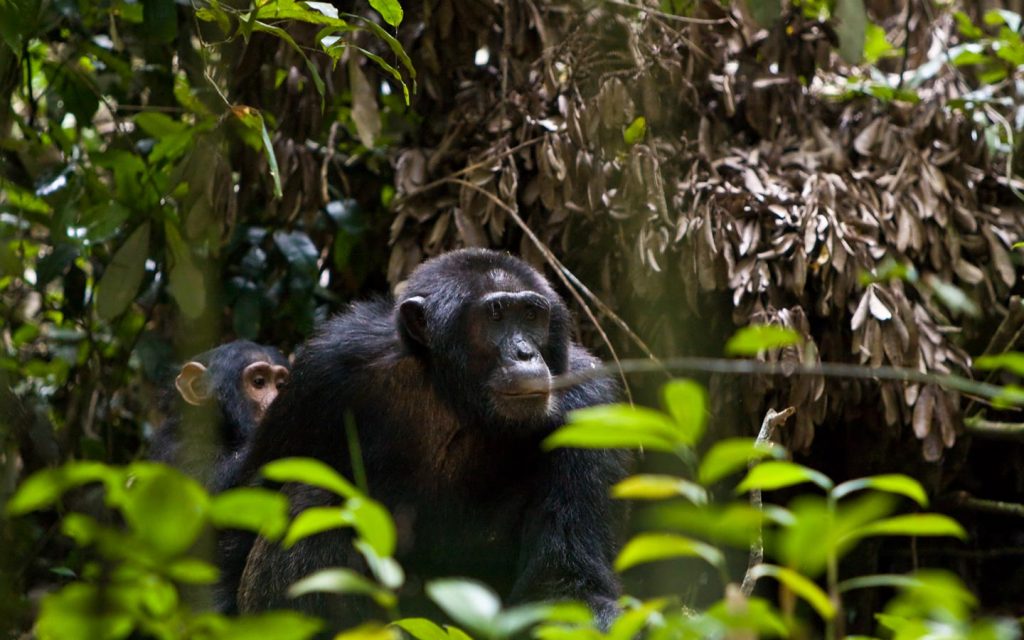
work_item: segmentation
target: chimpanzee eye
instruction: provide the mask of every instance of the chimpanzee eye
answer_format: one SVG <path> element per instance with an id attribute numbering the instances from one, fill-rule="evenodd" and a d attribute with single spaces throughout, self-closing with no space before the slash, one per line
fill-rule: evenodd
<path id="1" fill-rule="evenodd" d="M 492 301 L 489 306 L 491 320 L 496 321 L 500 321 L 502 318 L 502 311 L 500 303 L 496 301 Z"/>
<path id="2" fill-rule="evenodd" d="M 252 386 L 257 389 L 263 389 L 266 385 L 266 378 L 262 376 L 255 376 L 252 381 Z"/>

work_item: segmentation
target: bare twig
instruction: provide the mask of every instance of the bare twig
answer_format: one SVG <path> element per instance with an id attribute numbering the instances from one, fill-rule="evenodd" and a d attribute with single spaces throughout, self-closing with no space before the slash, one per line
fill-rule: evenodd
<path id="1" fill-rule="evenodd" d="M 696 24 L 712 25 L 725 24 L 729 23 L 729 19 L 723 18 L 717 19 L 697 18 L 675 15 L 642 5 L 633 4 L 622 0 L 606 0 L 607 3 L 613 5 L 638 11 L 667 20 Z"/>
<path id="2" fill-rule="evenodd" d="M 967 417 L 964 422 L 967 433 L 977 437 L 995 439 L 1017 440 L 1024 439 L 1024 423 L 1015 423 L 992 421 L 976 416 Z"/>
<path id="3" fill-rule="evenodd" d="M 586 380 L 614 373 L 620 369 L 626 373 L 658 373 L 668 370 L 674 372 L 684 371 L 744 375 L 811 375 L 870 380 L 886 380 L 932 384 L 982 398 L 1008 400 L 1021 402 L 1022 398 L 1007 398 L 1006 389 L 997 385 L 972 380 L 957 375 L 940 373 L 925 373 L 915 369 L 886 366 L 872 367 L 861 365 L 829 362 L 815 364 L 793 363 L 775 363 L 749 360 L 697 357 L 676 357 L 655 362 L 638 359 L 629 359 L 616 362 L 615 367 L 604 366 L 560 376 L 553 383 L 556 388 L 565 388 Z"/>
<path id="4" fill-rule="evenodd" d="M 961 491 L 948 496 L 945 501 L 951 506 L 976 511 L 1024 518 L 1024 504 L 976 498 L 965 491 Z"/>
<path id="5" fill-rule="evenodd" d="M 755 540 L 751 543 L 748 567 L 741 585 L 741 592 L 746 597 L 751 596 L 756 582 L 753 570 L 763 562 L 764 548 L 762 529 L 759 525 Z M 757 438 L 758 443 L 771 442 L 775 429 L 785 423 L 785 421 L 795 413 L 795 408 L 791 406 L 780 412 L 770 409 L 766 413 Z M 762 493 L 759 489 L 751 490 L 750 501 L 752 506 L 759 512 L 763 510 Z M 748 466 L 753 467 L 753 463 Z"/>

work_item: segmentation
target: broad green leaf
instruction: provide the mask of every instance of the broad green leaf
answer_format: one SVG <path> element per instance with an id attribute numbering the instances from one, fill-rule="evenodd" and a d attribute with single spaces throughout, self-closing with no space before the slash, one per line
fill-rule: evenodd
<path id="1" fill-rule="evenodd" d="M 634 640 L 643 636 L 644 629 L 650 624 L 657 627 L 661 619 L 660 612 L 668 604 L 666 599 L 656 599 L 643 602 L 628 608 L 615 619 L 607 635 L 608 640 Z"/>
<path id="2" fill-rule="evenodd" d="M 145 262 L 148 257 L 150 226 L 148 222 L 139 226 L 128 238 L 115 254 L 111 262 L 106 268 L 97 285 L 96 296 L 96 310 L 101 319 L 109 321 L 120 315 L 128 306 L 136 296 L 145 274 Z"/>
<path id="3" fill-rule="evenodd" d="M 372 546 L 362 539 L 356 539 L 353 544 L 366 560 L 371 572 L 376 580 L 386 588 L 394 590 L 402 586 L 405 580 L 404 570 L 392 557 L 380 556 Z"/>
<path id="4" fill-rule="evenodd" d="M 875 64 L 880 60 L 897 54 L 896 50 L 888 40 L 886 32 L 883 27 L 870 23 L 866 27 L 864 50 L 864 61 L 869 64 Z M 908 267 L 899 265 L 905 269 Z M 901 279 L 907 279 L 904 275 Z"/>
<path id="5" fill-rule="evenodd" d="M 787 568 L 766 564 L 761 564 L 752 568 L 751 572 L 755 579 L 766 576 L 773 577 L 811 605 L 824 620 L 831 620 L 835 614 L 835 607 L 825 592 L 813 582 L 799 573 Z"/>
<path id="6" fill-rule="evenodd" d="M 206 523 L 209 503 L 208 495 L 196 481 L 175 470 L 168 468 L 144 468 L 137 464 L 132 467 L 138 470 L 125 494 L 126 499 L 121 508 L 126 521 L 132 529 L 150 548 L 165 556 L 172 556 L 182 553 L 190 548 Z"/>
<path id="7" fill-rule="evenodd" d="M 544 620 L 546 620 L 552 607 L 545 603 L 530 603 L 510 608 L 499 613 L 495 623 L 499 638 L 515 638 L 524 637 L 525 630 Z"/>
<path id="8" fill-rule="evenodd" d="M 132 121 L 146 133 L 154 138 L 161 139 L 165 137 L 179 134 L 188 131 L 190 127 L 183 122 L 175 120 L 166 114 L 153 111 L 146 111 L 135 115 Z"/>
<path id="9" fill-rule="evenodd" d="M 782 458 L 786 453 L 784 448 L 768 442 L 759 442 L 754 439 L 746 438 L 732 438 L 719 441 L 706 453 L 701 461 L 698 471 L 698 479 L 700 483 L 706 486 L 716 482 L 747 467 L 750 462 L 769 457 Z"/>
<path id="10" fill-rule="evenodd" d="M 292 584 L 287 591 L 288 597 L 293 598 L 312 593 L 360 594 L 369 596 L 382 607 L 389 608 L 396 604 L 395 596 L 354 571 L 346 568 L 332 568 L 316 572 Z"/>
<path id="11" fill-rule="evenodd" d="M 876 521 L 852 531 L 847 537 L 852 538 L 859 538 L 873 536 L 944 536 L 955 537 L 963 540 L 967 539 L 967 535 L 962 526 L 950 517 L 938 514 L 922 513 L 903 515 Z"/>
<path id="12" fill-rule="evenodd" d="M 637 475 L 626 478 L 612 487 L 612 497 L 620 499 L 656 500 L 679 497 L 685 497 L 695 504 L 706 504 L 708 500 L 707 492 L 703 487 L 684 479 L 667 475 Z"/>
<path id="13" fill-rule="evenodd" d="M 836 33 L 839 39 L 839 53 L 845 61 L 851 64 L 858 64 L 864 59 L 865 37 L 868 20 L 863 0 L 836 0 L 833 14 L 836 19 Z"/>
<path id="14" fill-rule="evenodd" d="M 123 588 L 105 586 L 101 594 L 100 586 L 83 582 L 74 582 L 42 599 L 39 616 L 32 634 L 43 640 L 101 640 L 126 638 L 135 627 L 134 616 L 123 607 L 110 606 L 98 611 L 95 603 L 102 602 L 124 604 L 117 601 L 124 597 Z M 140 606 L 137 595 L 129 604 Z"/>
<path id="15" fill-rule="evenodd" d="M 219 577 L 219 571 L 217 567 L 198 558 L 186 557 L 174 561 L 167 566 L 165 570 L 168 577 L 178 582 L 188 584 L 215 584 Z"/>
<path id="16" fill-rule="evenodd" d="M 190 319 L 195 319 L 202 315 L 206 305 L 206 290 L 204 277 L 202 272 L 196 263 L 189 245 L 184 242 L 177 228 L 171 221 L 166 221 L 165 226 L 165 234 L 170 255 L 170 270 L 168 290 L 174 298 L 183 314 Z"/>
<path id="17" fill-rule="evenodd" d="M 832 490 L 832 495 L 837 500 L 853 492 L 864 489 L 871 489 L 905 496 L 913 500 L 923 507 L 928 505 L 927 494 L 919 482 L 907 476 L 900 474 L 886 474 L 856 479 L 844 482 L 839 485 Z"/>
<path id="18" fill-rule="evenodd" d="M 352 521 L 344 507 L 312 507 L 304 510 L 295 517 L 287 531 L 282 543 L 285 548 L 289 548 L 301 540 L 325 531 L 352 526 Z"/>
<path id="19" fill-rule="evenodd" d="M 755 597 L 748 597 L 743 605 L 738 607 L 735 602 L 725 599 L 719 601 L 708 608 L 706 616 L 717 621 L 737 637 L 765 638 L 790 637 L 790 632 L 782 618 L 773 605 L 761 598 Z M 846 636 L 844 640 L 850 640 L 850 636 Z"/>
<path id="20" fill-rule="evenodd" d="M 377 502 L 364 497 L 354 497 L 349 499 L 345 507 L 347 513 L 358 533 L 380 556 L 384 557 L 393 555 L 396 542 L 396 529 L 390 514 L 384 506 Z"/>
<path id="21" fill-rule="evenodd" d="M 1024 353 L 1018 352 L 1004 352 L 1004 353 L 992 355 L 984 355 L 977 358 L 974 363 L 974 368 L 980 370 L 989 370 L 1004 369 L 1018 376 L 1024 377 Z"/>
<path id="22" fill-rule="evenodd" d="M 480 583 L 471 580 L 449 579 L 441 579 L 428 582 L 426 586 L 426 594 L 457 623 L 480 635 L 493 636 L 495 620 L 501 610 L 501 602 L 491 589 Z"/>
<path id="23" fill-rule="evenodd" d="M 681 434 L 675 422 L 666 415 L 658 411 L 644 407 L 621 404 L 611 404 L 580 409 L 570 412 L 568 422 L 569 426 L 579 425 L 584 426 L 611 426 L 634 432 L 649 433 L 674 442 L 679 440 Z"/>
<path id="24" fill-rule="evenodd" d="M 643 140 L 646 134 L 647 126 L 645 117 L 639 116 L 632 121 L 623 131 L 623 139 L 626 144 L 633 145 Z"/>
<path id="25" fill-rule="evenodd" d="M 706 392 L 703 386 L 691 380 L 678 379 L 670 381 L 662 387 L 662 398 L 666 408 L 675 421 L 681 433 L 681 438 L 686 444 L 693 445 L 700 441 L 705 431 L 707 416 L 707 401 Z"/>
<path id="26" fill-rule="evenodd" d="M 255 532 L 270 540 L 278 540 L 288 526 L 288 501 L 285 496 L 277 492 L 264 489 L 243 487 L 222 492 L 212 498 L 210 515 L 213 524 L 219 528 L 227 528 L 240 529 Z"/>
<path id="27" fill-rule="evenodd" d="M 217 637 L 234 640 L 307 640 L 315 635 L 323 626 L 323 622 L 294 611 L 270 611 L 256 614 L 250 614 L 235 618 L 226 618 L 227 626 L 217 634 Z"/>
<path id="28" fill-rule="evenodd" d="M 410 98 L 409 89 L 399 71 L 380 56 L 360 47 L 354 47 L 368 58 L 374 62 L 383 70 L 387 72 L 400 83 L 403 90 L 403 97 L 406 105 L 410 105 Z"/>
<path id="29" fill-rule="evenodd" d="M 854 578 L 840 582 L 837 589 L 842 593 L 859 589 L 871 589 L 881 587 L 886 587 L 902 589 L 919 585 L 921 580 L 912 576 L 901 574 L 878 574 Z"/>
<path id="30" fill-rule="evenodd" d="M 387 626 L 375 621 L 372 621 L 361 624 L 354 628 L 348 629 L 334 636 L 332 640 L 402 640 L 403 637 L 399 631 L 393 627 Z"/>
<path id="31" fill-rule="evenodd" d="M 605 425 L 571 425 L 560 428 L 542 442 L 545 451 L 557 448 L 630 449 L 647 449 L 668 452 L 675 452 L 675 447 L 671 441 L 655 434 Z"/>
<path id="32" fill-rule="evenodd" d="M 400 4 L 397 0 L 370 0 L 370 5 L 379 13 L 386 23 L 394 27 L 398 27 L 402 21 L 404 15 L 403 10 Z"/>
<path id="33" fill-rule="evenodd" d="M 830 490 L 833 485 L 832 481 L 822 473 L 804 466 L 784 461 L 769 461 L 760 463 L 752 469 L 738 486 L 736 490 L 740 493 L 756 489 L 765 490 L 774 490 L 808 482 L 814 483 L 826 490 Z"/>
<path id="34" fill-rule="evenodd" d="M 259 110 L 243 105 L 235 105 L 231 110 L 236 117 L 238 122 L 242 124 L 247 132 L 244 138 L 248 144 L 262 148 L 266 154 L 269 168 L 274 184 L 274 191 L 277 198 L 283 197 L 279 167 L 270 137 L 263 116 Z M 280 32 L 287 36 L 285 32 L 275 28 L 274 33 Z M 294 46 L 294 41 L 288 36 L 286 41 L 290 40 Z M 314 76 L 315 81 L 320 76 Z"/>
<path id="35" fill-rule="evenodd" d="M 449 640 L 449 636 L 447 632 L 439 626 L 430 620 L 425 618 L 404 618 L 391 623 L 404 630 L 417 640 Z"/>
<path id="36" fill-rule="evenodd" d="M 615 562 L 615 570 L 621 572 L 639 564 L 668 559 L 687 557 L 699 557 L 715 567 L 724 567 L 724 557 L 718 549 L 705 543 L 679 535 L 662 533 L 647 533 L 638 535 L 629 541 L 622 550 Z"/>
<path id="37" fill-rule="evenodd" d="M 109 485 L 120 483 L 123 476 L 121 471 L 93 461 L 72 462 L 58 468 L 41 470 L 28 477 L 17 490 L 5 507 L 8 515 L 15 516 L 49 507 L 57 501 L 63 493 L 75 487 L 95 482 L 103 482 Z"/>
<path id="38" fill-rule="evenodd" d="M 790 328 L 773 325 L 751 325 L 736 332 L 726 343 L 725 349 L 726 355 L 751 356 L 757 355 L 760 351 L 801 344 L 803 340 L 802 336 L 796 331 Z"/>
<path id="39" fill-rule="evenodd" d="M 297 482 L 325 489 L 345 498 L 359 495 L 359 491 L 347 480 L 331 467 L 322 461 L 309 458 L 283 458 L 265 465 L 261 471 L 262 475 L 270 480 L 278 482 Z"/>

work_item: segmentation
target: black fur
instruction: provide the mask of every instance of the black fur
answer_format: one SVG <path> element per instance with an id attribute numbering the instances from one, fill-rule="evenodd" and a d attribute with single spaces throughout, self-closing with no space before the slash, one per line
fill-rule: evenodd
<path id="1" fill-rule="evenodd" d="M 242 371 L 251 363 L 263 361 L 288 368 L 288 361 L 278 349 L 245 340 L 236 340 L 200 354 L 191 359 L 206 366 L 205 382 L 209 387 L 213 400 L 209 405 L 192 406 L 182 399 L 173 383 L 169 384 L 164 402 L 168 411 L 168 418 L 155 434 L 150 449 L 150 459 L 176 466 L 199 480 L 209 489 L 216 491 L 234 483 L 241 460 L 242 449 L 256 428 L 258 408 L 243 392 Z"/>
<path id="2" fill-rule="evenodd" d="M 540 441 L 564 422 L 568 410 L 617 400 L 617 386 L 606 377 L 551 392 L 547 404 L 501 396 L 494 390 L 525 389 L 520 369 L 532 374 L 545 369 L 553 376 L 596 366 L 600 362 L 570 340 L 569 312 L 539 272 L 515 257 L 487 250 L 462 250 L 440 256 L 418 267 L 397 302 L 381 299 L 357 304 L 327 323 L 297 354 L 290 381 L 258 428 L 240 474 L 254 482 L 260 465 L 288 455 L 319 458 L 352 478 L 344 417 L 350 411 L 357 427 L 370 493 L 393 512 L 400 532 L 396 556 L 410 577 L 411 587 L 435 576 L 469 576 L 491 584 L 509 603 L 566 597 L 587 602 L 606 623 L 614 614 L 618 585 L 610 564 L 614 546 L 608 489 L 624 473 L 619 453 L 593 450 L 542 451 Z M 347 531 L 332 531 L 305 540 L 289 549 L 237 534 L 222 548 L 225 582 L 221 600 L 224 609 L 249 611 L 291 606 L 327 618 L 337 625 L 356 623 L 369 613 L 358 600 L 309 595 L 294 602 L 284 596 L 289 584 L 317 570 L 333 566 L 364 567 Z M 304 485 L 284 485 L 294 512 L 337 502 L 332 497 Z M 499 297 L 492 324 L 480 319 L 480 301 L 491 294 Z"/>

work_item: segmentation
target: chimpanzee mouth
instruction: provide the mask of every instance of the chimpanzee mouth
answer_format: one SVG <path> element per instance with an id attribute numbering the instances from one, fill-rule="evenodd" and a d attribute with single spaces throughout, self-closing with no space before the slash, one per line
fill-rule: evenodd
<path id="1" fill-rule="evenodd" d="M 509 399 L 545 399 L 551 394 L 550 378 L 541 377 L 539 378 L 525 378 L 517 380 L 508 380 L 500 387 L 494 390 L 496 394 Z"/>

